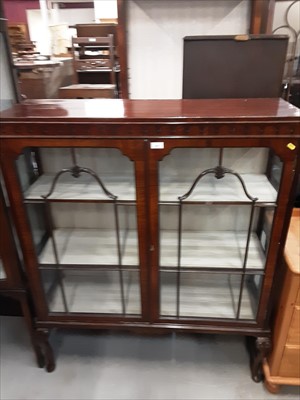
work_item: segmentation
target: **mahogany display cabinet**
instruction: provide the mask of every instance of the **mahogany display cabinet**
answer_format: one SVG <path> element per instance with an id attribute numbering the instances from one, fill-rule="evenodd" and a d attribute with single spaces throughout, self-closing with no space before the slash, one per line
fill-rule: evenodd
<path id="1" fill-rule="evenodd" d="M 46 100 L 27 101 L 1 113 L 1 164 L 17 230 L 24 255 L 25 266 L 36 313 L 36 341 L 45 358 L 47 370 L 52 371 L 55 365 L 48 335 L 52 328 L 115 329 L 155 332 L 181 331 L 199 333 L 241 334 L 252 338 L 251 366 L 253 379 L 259 381 L 261 377 L 261 361 L 271 347 L 269 317 L 272 307 L 274 277 L 286 236 L 299 161 L 299 110 L 281 99 L 179 100 Z"/>

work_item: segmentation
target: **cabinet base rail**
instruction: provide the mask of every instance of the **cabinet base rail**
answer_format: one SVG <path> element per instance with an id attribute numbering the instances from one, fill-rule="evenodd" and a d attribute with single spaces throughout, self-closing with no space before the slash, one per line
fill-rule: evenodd
<path id="1" fill-rule="evenodd" d="M 48 373 L 54 371 L 55 367 L 55 358 L 53 350 L 49 340 L 51 329 L 57 328 L 74 330 L 75 329 L 106 330 L 115 329 L 125 331 L 130 331 L 136 334 L 145 335 L 149 334 L 151 335 L 166 334 L 174 332 L 178 332 L 195 333 L 199 334 L 203 333 L 218 334 L 240 334 L 246 336 L 246 344 L 250 357 L 250 367 L 252 379 L 256 382 L 261 382 L 263 378 L 263 361 L 269 353 L 271 349 L 271 335 L 270 330 L 251 328 L 222 327 L 202 326 L 186 326 L 182 325 L 154 323 L 154 324 L 141 323 L 121 324 L 104 323 L 100 324 L 75 323 L 60 322 L 43 322 L 39 321 L 37 324 L 35 339 L 35 344 L 39 351 L 39 357 L 37 358 L 38 366 L 41 368 L 45 367 Z"/>

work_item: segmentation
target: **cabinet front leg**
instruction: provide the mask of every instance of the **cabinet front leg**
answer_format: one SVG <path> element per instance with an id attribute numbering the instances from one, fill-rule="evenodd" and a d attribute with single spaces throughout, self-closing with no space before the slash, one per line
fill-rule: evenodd
<path id="1" fill-rule="evenodd" d="M 36 331 L 35 329 L 33 316 L 29 306 L 29 300 L 27 295 L 23 294 L 20 299 L 21 306 L 23 315 L 27 326 L 33 348 L 35 353 L 38 366 L 41 368 L 45 367 L 45 359 L 37 338 Z"/>
<path id="2" fill-rule="evenodd" d="M 270 337 L 259 337 L 255 338 L 249 337 L 247 340 L 247 345 L 250 355 L 250 364 L 252 379 L 256 382 L 261 382 L 263 378 L 262 365 L 263 359 L 268 355 L 270 351 L 272 346 Z"/>
<path id="3" fill-rule="evenodd" d="M 53 351 L 48 339 L 49 333 L 50 333 L 48 329 L 38 329 L 37 332 L 37 338 L 38 344 L 44 357 L 46 369 L 48 373 L 54 371 L 55 367 L 55 363 Z"/>

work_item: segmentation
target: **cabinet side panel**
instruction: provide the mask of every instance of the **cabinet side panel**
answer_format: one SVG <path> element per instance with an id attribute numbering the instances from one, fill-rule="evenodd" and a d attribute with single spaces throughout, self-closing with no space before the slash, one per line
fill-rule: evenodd
<path id="1" fill-rule="evenodd" d="M 293 306 L 295 302 L 298 288 L 299 284 L 292 273 L 287 269 L 286 272 L 283 285 L 283 288 L 278 307 L 276 311 L 276 319 L 274 328 L 273 332 L 273 350 L 269 358 L 269 363 L 271 375 L 278 375 L 281 361 L 286 343 L 294 308 Z"/>

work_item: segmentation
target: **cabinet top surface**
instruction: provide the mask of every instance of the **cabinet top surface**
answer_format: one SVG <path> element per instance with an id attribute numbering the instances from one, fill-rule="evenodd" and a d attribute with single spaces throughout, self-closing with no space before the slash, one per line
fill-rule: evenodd
<path id="1" fill-rule="evenodd" d="M 119 99 L 57 100 L 28 100 L 0 113 L 1 122 L 36 122 L 40 121 L 63 122 L 67 121 L 118 122 L 177 122 L 244 121 L 264 121 L 281 120 L 295 122 L 300 118 L 300 110 L 282 99 L 275 98 L 267 99 L 229 99 L 173 100 L 123 100 Z"/>

